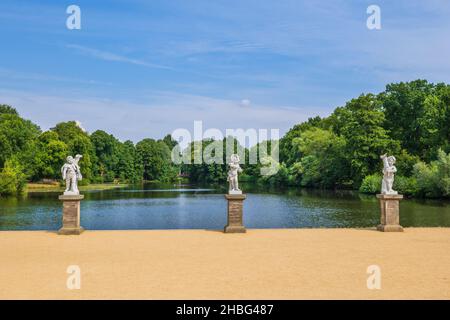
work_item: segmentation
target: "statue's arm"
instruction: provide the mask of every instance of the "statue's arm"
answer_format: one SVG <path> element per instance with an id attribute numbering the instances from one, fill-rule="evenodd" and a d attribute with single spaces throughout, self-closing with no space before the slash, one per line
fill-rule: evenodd
<path id="1" fill-rule="evenodd" d="M 388 159 L 386 154 L 385 154 L 381 156 L 381 158 L 383 162 L 383 166 L 385 169 L 389 167 Z"/>
<path id="2" fill-rule="evenodd" d="M 82 180 L 82 175 L 80 169 L 81 168 L 77 165 L 75 165 L 76 176 L 77 180 Z"/>
<path id="3" fill-rule="evenodd" d="M 66 175 L 67 167 L 64 165 L 61 169 L 62 178 L 65 180 L 66 179 Z"/>
<path id="4" fill-rule="evenodd" d="M 78 153 L 75 157 L 74 161 L 77 166 L 78 166 L 78 164 L 80 160 L 82 157 L 83 156 L 79 154 Z"/>
<path id="5" fill-rule="evenodd" d="M 397 170 L 395 166 L 388 166 L 384 168 L 383 171 L 385 173 L 396 173 L 397 171 Z"/>

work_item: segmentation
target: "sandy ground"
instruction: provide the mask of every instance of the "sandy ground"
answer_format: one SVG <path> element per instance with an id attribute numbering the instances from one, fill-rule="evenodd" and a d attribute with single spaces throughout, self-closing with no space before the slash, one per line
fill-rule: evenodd
<path id="1" fill-rule="evenodd" d="M 407 228 L 404 233 L 383 233 L 367 229 L 305 229 L 249 230 L 247 234 L 224 234 L 217 231 L 193 230 L 139 231 L 87 231 L 80 236 L 59 236 L 53 232 L 31 231 L 0 232 L 0 299 L 91 299 L 317 299 L 380 299 L 425 298 L 450 299 L 450 228 Z M 368 277 L 367 270 L 369 265 L 378 265 L 381 269 L 381 290 L 368 290 L 366 283 Z M 66 271 L 69 265 L 79 265 L 81 272 L 81 289 L 67 290 L 66 282 L 69 275 Z"/>

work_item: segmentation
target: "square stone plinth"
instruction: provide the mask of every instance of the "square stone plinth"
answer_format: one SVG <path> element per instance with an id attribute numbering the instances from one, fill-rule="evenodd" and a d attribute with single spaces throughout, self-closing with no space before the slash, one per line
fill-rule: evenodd
<path id="1" fill-rule="evenodd" d="M 225 226 L 224 231 L 226 233 L 244 233 L 247 231 L 243 225 L 243 202 L 246 198 L 246 194 L 226 194 L 225 197 L 228 201 L 227 210 L 227 226 Z"/>
<path id="2" fill-rule="evenodd" d="M 85 197 L 82 195 L 59 195 L 59 200 L 63 201 L 63 215 L 62 219 L 63 224 L 62 228 L 58 232 L 58 234 L 63 235 L 77 235 L 81 234 L 84 230 L 80 225 L 80 201 Z"/>
<path id="3" fill-rule="evenodd" d="M 399 222 L 399 201 L 403 199 L 403 195 L 395 194 L 390 195 L 388 194 L 377 194 L 377 198 L 380 200 L 381 221 L 380 225 L 377 226 L 377 230 L 385 232 L 402 232 L 403 228 Z"/>

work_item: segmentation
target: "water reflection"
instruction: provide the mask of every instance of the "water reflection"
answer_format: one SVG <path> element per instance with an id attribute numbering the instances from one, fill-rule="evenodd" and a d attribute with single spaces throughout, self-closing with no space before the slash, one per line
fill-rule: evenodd
<path id="1" fill-rule="evenodd" d="M 84 192 L 85 198 L 82 202 L 81 224 L 88 229 L 176 229 L 181 228 L 222 229 L 226 222 L 226 202 L 222 194 L 227 191 L 221 186 L 163 185 L 146 184 L 120 189 Z M 250 228 L 368 227 L 377 225 L 379 221 L 379 209 L 377 199 L 373 196 L 369 196 L 350 191 L 333 191 L 302 189 L 286 189 L 282 190 L 268 189 L 257 185 L 241 184 L 248 195 L 245 205 L 244 224 Z M 26 198 L 0 198 L 0 230 L 57 230 L 61 225 L 61 203 L 58 199 L 58 193 L 44 192 L 46 193 L 30 193 Z M 401 204 L 401 224 L 406 227 L 411 226 L 450 226 L 450 205 L 449 201 L 427 200 L 403 200 Z"/>

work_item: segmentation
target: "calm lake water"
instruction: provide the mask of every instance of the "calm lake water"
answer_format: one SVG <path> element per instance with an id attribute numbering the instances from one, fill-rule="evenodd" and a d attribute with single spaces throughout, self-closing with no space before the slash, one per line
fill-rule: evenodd
<path id="1" fill-rule="evenodd" d="M 226 223 L 226 201 L 223 196 L 224 190 L 184 185 L 156 185 L 149 184 L 111 190 L 84 192 L 85 198 L 82 202 L 81 213 L 81 225 L 88 229 L 222 229 Z M 379 223 L 379 205 L 375 196 L 368 196 L 348 191 L 288 190 L 270 192 L 243 185 L 247 198 L 244 204 L 244 223 L 247 228 L 300 228 L 323 227 L 373 227 Z M 58 198 L 58 193 L 31 193 L 26 197 L 20 199 L 12 198 L 0 198 L 0 230 L 58 230 L 61 226 L 61 215 L 62 205 Z M 406 227 L 432 227 L 443 226 L 450 227 L 450 202 L 439 200 L 407 200 L 400 202 L 401 224 Z"/>

